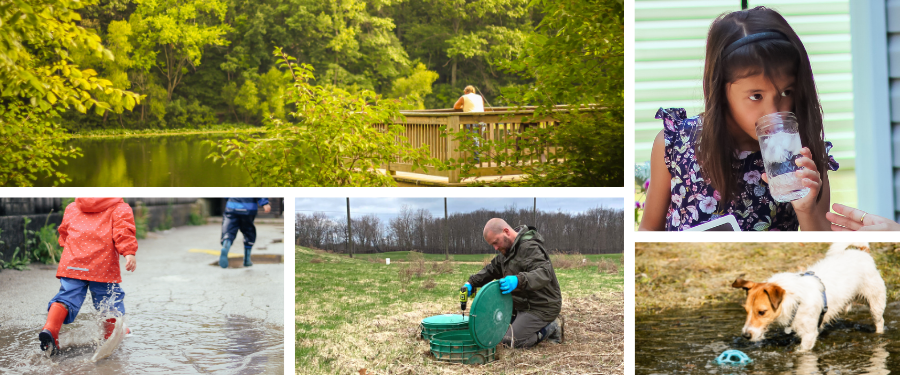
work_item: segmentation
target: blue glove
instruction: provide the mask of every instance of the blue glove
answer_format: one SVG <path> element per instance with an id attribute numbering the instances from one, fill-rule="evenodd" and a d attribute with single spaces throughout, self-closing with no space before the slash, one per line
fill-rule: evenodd
<path id="1" fill-rule="evenodd" d="M 500 289 L 502 294 L 508 294 L 514 290 L 515 290 L 518 284 L 518 279 L 516 275 L 511 275 L 503 278 L 499 280 Z"/>
<path id="2" fill-rule="evenodd" d="M 468 282 L 463 285 L 466 287 L 468 291 L 468 296 L 471 296 L 472 292 L 472 287 Z"/>

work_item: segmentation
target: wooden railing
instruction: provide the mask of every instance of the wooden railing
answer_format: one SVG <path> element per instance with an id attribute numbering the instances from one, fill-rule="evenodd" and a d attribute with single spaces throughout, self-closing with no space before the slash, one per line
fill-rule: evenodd
<path id="1" fill-rule="evenodd" d="M 553 154 L 557 146 L 548 144 L 527 154 L 528 159 L 502 165 L 495 159 L 498 154 L 512 154 L 519 145 L 519 134 L 529 128 L 554 126 L 558 123 L 552 116 L 539 119 L 532 119 L 535 109 L 527 107 L 523 108 L 495 107 L 482 112 L 465 112 L 449 109 L 401 111 L 406 120 L 394 122 L 404 127 L 403 134 L 413 147 L 429 146 L 430 156 L 444 162 L 450 159 L 470 161 L 474 165 L 469 174 L 477 177 L 491 175 L 510 175 L 523 174 L 518 167 L 525 163 L 546 162 L 548 153 Z M 459 152 L 459 141 L 453 138 L 462 129 L 469 131 L 478 142 L 515 140 L 504 144 L 513 146 L 502 150 L 490 149 L 478 155 L 468 152 Z M 384 167 L 393 175 L 400 171 L 447 177 L 449 183 L 459 183 L 461 178 L 459 169 L 440 171 L 433 166 L 429 166 L 427 172 L 413 169 L 411 164 L 398 160 Z M 561 107 L 554 112 L 569 112 L 565 107 Z M 445 131 L 440 128 L 446 126 Z M 529 121 L 523 122 L 526 117 Z"/>

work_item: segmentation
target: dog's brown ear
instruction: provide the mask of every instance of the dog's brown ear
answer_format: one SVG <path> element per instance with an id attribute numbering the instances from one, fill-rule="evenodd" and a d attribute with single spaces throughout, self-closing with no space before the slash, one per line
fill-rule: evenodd
<path id="1" fill-rule="evenodd" d="M 751 288 L 755 286 L 756 284 L 755 282 L 744 280 L 739 277 L 733 282 L 732 287 L 735 288 L 741 288 L 747 291 Z"/>
<path id="2" fill-rule="evenodd" d="M 780 286 L 770 284 L 764 290 L 768 297 L 773 311 L 777 310 L 781 303 L 782 303 L 785 292 L 783 288 L 779 287 Z"/>

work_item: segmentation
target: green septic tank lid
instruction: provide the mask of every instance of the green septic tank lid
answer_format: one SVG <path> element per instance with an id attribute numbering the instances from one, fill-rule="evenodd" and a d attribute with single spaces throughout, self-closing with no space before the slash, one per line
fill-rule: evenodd
<path id="1" fill-rule="evenodd" d="M 467 324 L 469 320 L 469 316 L 464 316 L 457 314 L 445 314 L 443 315 L 438 315 L 425 318 L 422 323 L 426 325 L 433 326 L 450 326 L 463 325 Z"/>
<path id="2" fill-rule="evenodd" d="M 512 297 L 508 294 L 501 294 L 499 282 L 495 280 L 489 283 L 480 289 L 472 302 L 470 311 L 469 330 L 476 344 L 482 348 L 492 348 L 499 344 L 508 329 L 512 314 Z"/>

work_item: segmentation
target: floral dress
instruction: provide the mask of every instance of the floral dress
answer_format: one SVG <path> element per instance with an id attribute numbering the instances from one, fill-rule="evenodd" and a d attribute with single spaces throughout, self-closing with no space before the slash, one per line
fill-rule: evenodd
<path id="1" fill-rule="evenodd" d="M 732 165 L 735 175 L 739 177 L 736 201 L 723 202 L 720 195 L 701 174 L 701 169 L 696 159 L 695 146 L 699 140 L 701 125 L 700 117 L 687 118 L 684 108 L 659 109 L 656 115 L 656 119 L 662 119 L 664 123 L 665 153 L 665 162 L 671 175 L 671 201 L 666 217 L 667 231 L 681 231 L 726 215 L 734 215 L 742 231 L 796 231 L 800 225 L 790 202 L 780 203 L 773 199 L 767 185 L 761 178 L 764 168 L 760 152 L 742 151 L 737 156 L 737 161 Z M 829 154 L 828 161 L 828 169 L 834 171 L 838 169 L 838 164 Z M 832 144 L 826 141 L 826 152 L 830 151 Z"/>

